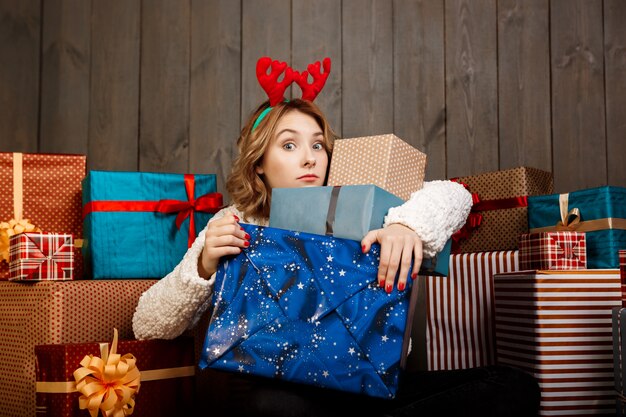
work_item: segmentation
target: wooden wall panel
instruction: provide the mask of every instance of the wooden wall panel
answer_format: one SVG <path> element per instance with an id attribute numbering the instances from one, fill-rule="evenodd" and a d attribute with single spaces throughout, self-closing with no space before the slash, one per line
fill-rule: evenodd
<path id="1" fill-rule="evenodd" d="M 242 35 L 242 50 L 241 59 L 242 71 L 241 122 L 242 126 L 248 120 L 252 113 L 263 101 L 267 100 L 267 96 L 258 83 L 256 76 L 256 61 L 263 56 L 269 56 L 274 60 L 283 61 L 289 64 L 291 60 L 291 0 L 243 0 L 241 25 Z M 288 98 L 292 95 L 289 89 L 284 95 Z"/>
<path id="2" fill-rule="evenodd" d="M 332 60 L 331 72 L 323 90 L 315 101 L 325 114 L 335 133 L 341 137 L 342 132 L 341 117 L 342 89 L 342 49 L 341 26 L 341 3 L 334 0 L 320 0 L 313 2 L 306 0 L 292 0 L 292 58 L 291 63 L 294 68 L 301 72 L 307 70 L 307 65 L 328 57 Z M 294 97 L 301 97 L 301 90 L 295 85 L 292 90 Z"/>
<path id="3" fill-rule="evenodd" d="M 602 2 L 598 0 L 551 0 L 551 20 L 552 32 L 551 41 L 553 146 L 555 191 L 559 193 L 607 184 L 606 152 L 604 78 L 604 55 L 602 31 Z"/>
<path id="4" fill-rule="evenodd" d="M 543 0 L 499 0 L 498 5 L 498 92 L 499 114 L 499 146 L 500 168 L 504 169 L 520 166 L 531 166 L 549 171 L 552 167 L 550 104 L 550 82 L 549 33 L 549 4 Z"/>
<path id="5" fill-rule="evenodd" d="M 608 184 L 626 186 L 626 23 L 626 3 L 622 0 L 605 0 L 604 7 L 605 72 L 607 135 L 607 156 Z"/>
<path id="6" fill-rule="evenodd" d="M 36 152 L 38 143 L 39 93 L 40 65 L 41 5 L 39 0 L 25 0 L 17 2 L 13 0 L 0 0 L 0 55 L 2 64 L 0 66 L 0 121 L 0 151 L 23 152 Z"/>
<path id="7" fill-rule="evenodd" d="M 450 0 L 445 2 L 446 26 L 446 92 L 447 114 L 447 175 L 453 177 L 497 170 L 499 166 L 498 151 L 497 111 L 498 107 L 497 87 L 496 40 L 496 9 L 494 0 Z"/>
<path id="8" fill-rule="evenodd" d="M 231 169 L 231 162 L 236 152 L 236 141 L 240 132 L 241 60 L 241 33 L 240 29 L 241 5 L 240 1 L 224 0 L 196 1 L 191 2 L 191 68 L 190 91 L 190 173 L 217 173 L 217 189 L 228 199 L 225 185 L 225 181 Z"/>
<path id="9" fill-rule="evenodd" d="M 344 46 L 343 51 L 343 87 L 342 116 L 343 137 L 353 137 L 392 133 L 393 129 L 393 27 L 392 2 L 381 0 L 344 0 L 342 4 L 342 37 Z"/>
<path id="10" fill-rule="evenodd" d="M 47 0 L 43 2 L 43 21 L 41 77 L 41 110 L 39 151 L 44 152 L 86 154 L 88 149 L 89 95 L 90 77 L 90 63 L 91 3 L 80 0 Z"/>
<path id="11" fill-rule="evenodd" d="M 442 2 L 425 2 L 417 0 L 397 0 L 393 2 L 394 16 L 393 26 L 394 30 L 394 131 L 396 135 L 427 154 L 427 165 L 426 176 L 428 180 L 446 178 L 446 161 L 445 124 L 446 120 L 444 75 L 445 71 L 444 54 L 444 10 Z"/>
<path id="12" fill-rule="evenodd" d="M 140 42 L 141 0 L 92 0 L 92 31 L 91 76 L 88 153 L 92 156 L 87 160 L 89 169 L 134 171 L 138 169 L 138 160 L 140 52 Z"/>
<path id="13" fill-rule="evenodd" d="M 189 129 L 189 100 L 190 8 L 189 1 L 144 0 L 142 4 L 140 121 L 139 170 L 159 172 L 184 172 L 188 171 Z"/>

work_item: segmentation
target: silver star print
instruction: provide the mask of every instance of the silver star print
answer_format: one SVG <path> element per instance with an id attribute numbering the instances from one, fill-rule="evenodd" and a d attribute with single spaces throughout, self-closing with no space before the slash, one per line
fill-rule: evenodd
<path id="1" fill-rule="evenodd" d="M 388 341 L 388 337 L 385 335 L 383 335 L 381 339 L 382 339 L 382 342 L 384 342 Z"/>

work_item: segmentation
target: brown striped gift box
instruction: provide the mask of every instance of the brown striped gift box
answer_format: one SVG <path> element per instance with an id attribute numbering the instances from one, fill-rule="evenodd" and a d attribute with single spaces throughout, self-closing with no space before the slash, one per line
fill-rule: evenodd
<path id="1" fill-rule="evenodd" d="M 327 185 L 332 186 L 355 185 L 375 185 L 407 201 L 412 193 L 422 188 L 425 175 L 427 156 L 417 149 L 394 134 L 384 134 L 384 135 L 339 139 L 335 141 L 333 149 L 333 156 L 330 164 Z"/>
<path id="2" fill-rule="evenodd" d="M 555 270 L 580 269 L 586 269 L 587 265 L 586 244 L 585 233 L 566 231 L 560 232 L 548 232 L 526 233 L 521 235 L 519 244 L 520 270 L 544 270 L 551 269 Z"/>
<path id="3" fill-rule="evenodd" d="M 497 362 L 518 367 L 531 373 L 538 379 L 541 389 L 540 415 L 547 416 L 615 415 L 614 374 L 612 348 L 612 309 L 621 305 L 622 301 L 619 270 L 614 269 L 604 270 L 537 271 L 494 275 L 495 297 L 495 321 Z"/>
<path id="4" fill-rule="evenodd" d="M 426 344 L 427 370 L 461 369 L 495 364 L 494 318 L 493 305 L 493 276 L 498 273 L 518 271 L 518 251 L 495 251 L 478 253 L 450 255 L 449 276 L 445 277 L 432 276 L 420 277 L 425 280 Z"/>
<path id="5" fill-rule="evenodd" d="M 110 340 L 113 329 L 118 328 L 120 338 L 132 340 L 132 317 L 140 295 L 158 280 L 84 280 L 80 281 L 51 281 L 29 282 L 0 281 L 0 368 L 0 414 L 4 417 L 35 416 L 35 345 L 81 343 L 96 341 Z"/>
<path id="6" fill-rule="evenodd" d="M 451 179 L 462 183 L 473 194 L 474 204 L 466 225 L 453 236 L 457 244 L 453 246 L 453 253 L 463 253 L 489 251 L 510 250 L 518 249 L 519 235 L 528 232 L 527 205 L 527 196 L 550 194 L 553 190 L 553 178 L 551 172 L 529 167 L 519 167 L 510 169 L 455 178 Z"/>
<path id="7" fill-rule="evenodd" d="M 4 184 L 0 189 L 0 256 L 0 279 L 8 280 L 9 274 L 8 251 L 8 240 L 13 231 L 14 221 L 27 220 L 44 232 L 67 234 L 72 234 L 75 242 L 74 253 L 74 277 L 82 277 L 82 256 L 80 247 L 83 234 L 81 188 L 81 182 L 86 174 L 86 156 L 74 154 L 53 154 L 17 153 L 0 152 L 0 184 Z"/>

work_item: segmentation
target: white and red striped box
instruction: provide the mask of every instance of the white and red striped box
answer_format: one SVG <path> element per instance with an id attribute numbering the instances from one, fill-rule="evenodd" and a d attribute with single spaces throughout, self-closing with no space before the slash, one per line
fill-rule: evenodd
<path id="1" fill-rule="evenodd" d="M 613 322 L 612 332 L 613 330 L 613 348 L 614 370 L 614 384 L 617 394 L 616 405 L 617 411 L 616 415 L 621 416 L 626 416 L 626 368 L 625 364 L 626 346 L 626 318 L 626 294 L 626 250 L 618 250 L 619 256 L 620 273 L 622 297 L 623 301 L 621 307 L 614 307 L 612 316 Z"/>
<path id="2" fill-rule="evenodd" d="M 521 235 L 519 244 L 520 270 L 559 270 L 586 269 L 587 265 L 585 233 L 566 231 L 561 231 L 557 232 L 549 232 L 527 233 Z"/>
<path id="3" fill-rule="evenodd" d="M 494 279 L 495 299 L 495 323 L 497 363 L 514 366 L 526 370 L 537 378 L 541 388 L 540 416 L 615 415 L 615 400 L 612 346 L 612 308 L 620 306 L 622 301 L 619 271 L 615 269 L 604 270 L 596 269 L 563 271 L 545 270 L 507 274 L 496 274 Z"/>
<path id="4" fill-rule="evenodd" d="M 61 234 L 37 232 L 15 234 L 10 238 L 9 257 L 9 280 L 39 281 L 44 280 L 73 280 L 73 238 L 71 234 Z"/>
<path id="5" fill-rule="evenodd" d="M 439 370 L 462 369 L 493 364 L 495 363 L 495 353 L 493 299 L 493 274 L 519 270 L 518 251 L 494 251 L 450 255 L 449 273 L 447 277 L 433 276 L 420 277 L 426 281 L 424 286 L 426 310 L 426 362 L 425 367 L 429 370 Z"/>

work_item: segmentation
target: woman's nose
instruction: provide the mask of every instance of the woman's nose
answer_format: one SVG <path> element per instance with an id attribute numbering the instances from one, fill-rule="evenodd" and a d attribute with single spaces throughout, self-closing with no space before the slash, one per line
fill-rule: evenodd
<path id="1" fill-rule="evenodd" d="M 311 153 L 307 153 L 309 154 L 305 155 L 304 166 L 307 167 L 314 167 L 316 164 L 316 160 L 313 154 Z"/>

